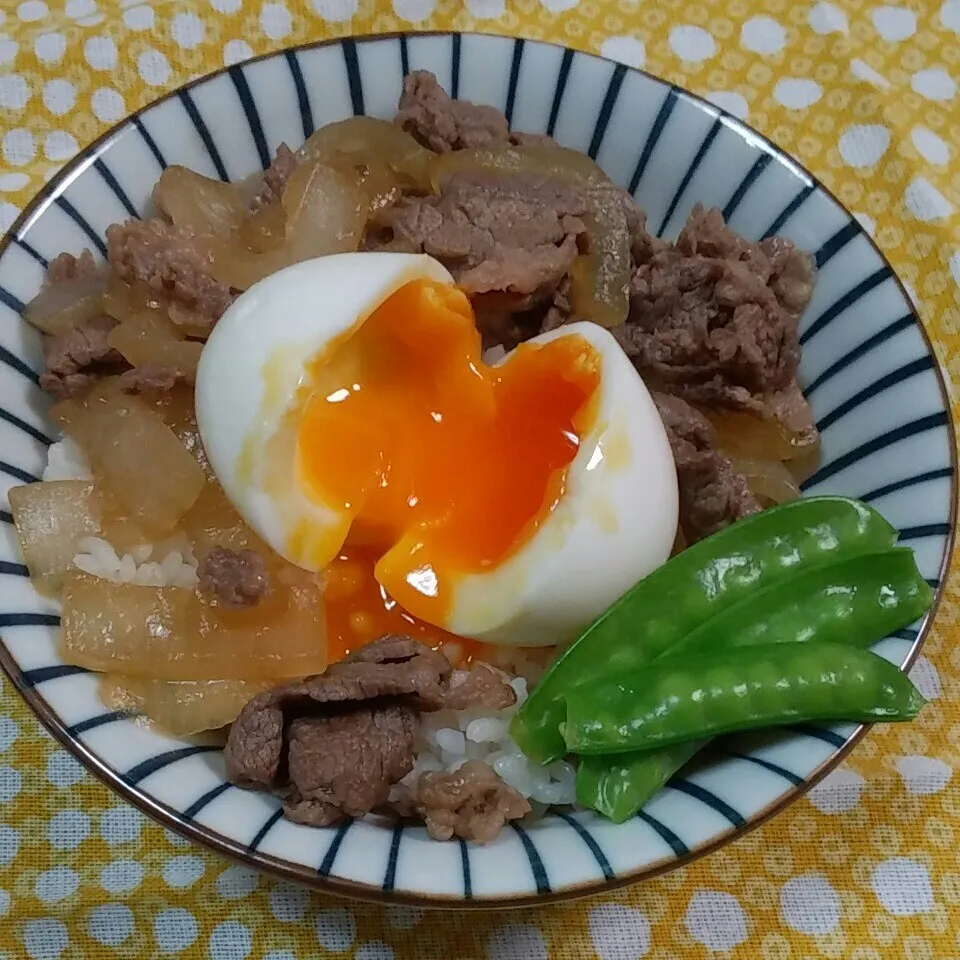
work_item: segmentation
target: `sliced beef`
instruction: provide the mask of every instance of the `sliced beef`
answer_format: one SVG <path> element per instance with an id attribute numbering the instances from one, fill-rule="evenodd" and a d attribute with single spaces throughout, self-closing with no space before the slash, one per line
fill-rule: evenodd
<path id="1" fill-rule="evenodd" d="M 44 285 L 59 285 L 81 280 L 93 279 L 102 273 L 89 249 L 84 249 L 79 257 L 66 252 L 60 254 L 49 263 L 46 274 Z"/>
<path id="2" fill-rule="evenodd" d="M 452 99 L 440 85 L 433 74 L 425 71 L 414 71 L 405 78 L 395 122 L 417 139 L 421 144 L 439 153 L 468 148 L 479 148 L 506 144 L 510 142 L 509 128 L 505 116 L 493 107 Z"/>
<path id="3" fill-rule="evenodd" d="M 731 461 L 717 449 L 717 434 L 707 419 L 681 398 L 654 392 L 653 397 L 667 433 L 676 465 L 680 498 L 680 523 L 687 542 L 694 542 L 760 509 L 760 504 L 750 491 L 745 477 L 736 471 Z"/>
<path id="4" fill-rule="evenodd" d="M 268 790 L 286 799 L 288 815 L 303 822 L 329 823 L 346 816 L 359 816 L 385 803 L 391 787 L 412 769 L 414 737 L 418 712 L 465 703 L 495 709 L 514 703 L 514 693 L 503 677 L 487 666 L 475 666 L 457 686 L 451 686 L 451 668 L 445 657 L 406 637 L 385 637 L 362 648 L 318 676 L 283 685 L 251 699 L 232 726 L 224 753 L 229 777 L 239 785 Z"/>
<path id="5" fill-rule="evenodd" d="M 480 311 L 520 312 L 551 296 L 567 272 L 578 252 L 578 242 L 585 241 L 585 226 L 580 218 L 586 211 L 586 199 L 580 189 L 557 178 L 530 173 L 500 176 L 462 171 L 443 180 L 439 196 L 406 198 L 384 213 L 382 222 L 394 239 L 406 241 L 414 251 L 428 253 L 445 264 Z"/>
<path id="6" fill-rule="evenodd" d="M 772 416 L 770 396 L 789 387 L 795 379 L 799 357 L 798 319 L 812 292 L 813 272 L 811 260 L 782 238 L 772 238 L 753 245 L 725 226 L 720 212 L 697 206 L 672 248 L 634 235 L 634 254 L 639 263 L 631 285 L 631 309 L 628 321 L 613 332 L 640 371 L 669 390 L 691 401 L 752 411 L 764 416 Z"/>
<path id="7" fill-rule="evenodd" d="M 269 591 L 269 579 L 265 562 L 261 554 L 251 550 L 237 551 L 222 547 L 215 547 L 204 556 L 198 570 L 200 592 L 211 595 L 222 607 L 239 608 L 255 605 Z"/>
<path id="8" fill-rule="evenodd" d="M 120 378 L 121 389 L 126 393 L 138 394 L 143 393 L 168 393 L 176 386 L 187 379 L 185 373 L 177 367 L 165 364 L 151 363 L 136 367 L 123 373 Z"/>
<path id="9" fill-rule="evenodd" d="M 170 299 L 168 311 L 171 320 L 203 332 L 210 329 L 233 301 L 234 295 L 227 285 L 215 279 L 210 272 L 212 260 L 207 249 L 193 234 L 161 219 L 133 220 L 107 228 L 108 260 L 116 275 L 125 280 L 146 282 L 154 291 Z"/>
<path id="10" fill-rule="evenodd" d="M 300 163 L 299 156 L 289 148 L 286 143 L 281 143 L 278 147 L 275 157 L 271 165 L 264 173 L 259 190 L 251 203 L 250 210 L 254 212 L 262 207 L 280 201 L 287 180 Z"/>
<path id="11" fill-rule="evenodd" d="M 432 772 L 422 774 L 413 788 L 402 791 L 395 808 L 401 816 L 417 816 L 424 821 L 429 835 L 435 840 L 447 840 L 454 836 L 484 844 L 494 839 L 507 822 L 522 818 L 532 809 L 527 800 L 501 780 L 488 764 L 472 759 L 453 772 Z"/>
<path id="12" fill-rule="evenodd" d="M 66 333 L 44 338 L 44 351 L 45 371 L 40 378 L 40 386 L 58 399 L 64 399 L 81 394 L 100 377 L 115 374 L 124 369 L 127 365 L 121 355 L 108 344 L 108 335 L 117 322 L 109 316 L 99 316 L 83 322 Z"/>

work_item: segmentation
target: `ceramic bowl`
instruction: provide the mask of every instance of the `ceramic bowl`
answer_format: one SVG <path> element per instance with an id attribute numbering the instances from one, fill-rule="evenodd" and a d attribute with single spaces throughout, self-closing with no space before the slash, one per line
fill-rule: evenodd
<path id="1" fill-rule="evenodd" d="M 22 306 L 38 291 L 47 262 L 62 250 L 105 253 L 105 227 L 145 210 L 153 185 L 167 164 L 182 164 L 207 175 L 235 181 L 267 166 L 281 140 L 296 147 L 319 125 L 360 113 L 392 117 L 403 76 L 412 69 L 429 68 L 453 95 L 499 107 L 517 130 L 549 133 L 566 146 L 586 152 L 635 196 L 654 232 L 674 237 L 696 201 L 720 208 L 731 225 L 752 240 L 781 232 L 815 257 L 820 277 L 803 321 L 801 378 L 823 438 L 823 461 L 805 492 L 845 494 L 870 502 L 899 528 L 901 541 L 914 548 L 922 574 L 939 589 L 951 551 L 956 482 L 952 425 L 938 368 L 910 301 L 889 265 L 853 217 L 802 168 L 749 128 L 701 99 L 623 65 L 551 45 L 479 35 L 433 34 L 331 42 L 265 56 L 201 79 L 134 114 L 84 151 L 48 184 L 10 231 L 0 254 L 0 505 L 6 507 L 6 488 L 39 477 L 54 430 L 36 379 L 42 360 L 39 337 L 19 319 Z M 8 509 L 0 512 L 0 658 L 9 676 L 49 730 L 116 792 L 170 828 L 248 864 L 315 886 L 351 895 L 435 905 L 478 906 L 529 903 L 593 892 L 674 867 L 724 843 L 782 809 L 840 761 L 864 732 L 855 723 L 793 727 L 768 736 L 723 740 L 716 751 L 683 771 L 632 820 L 618 826 L 590 813 L 557 811 L 534 823 L 512 826 L 489 846 L 430 841 L 422 828 L 360 821 L 329 829 L 311 829 L 282 820 L 276 800 L 228 785 L 220 752 L 209 746 L 166 738 L 102 707 L 94 675 L 61 662 L 57 653 L 58 606 L 36 595 L 25 573 Z M 928 621 L 883 640 L 878 649 L 905 668 L 916 658 Z"/>

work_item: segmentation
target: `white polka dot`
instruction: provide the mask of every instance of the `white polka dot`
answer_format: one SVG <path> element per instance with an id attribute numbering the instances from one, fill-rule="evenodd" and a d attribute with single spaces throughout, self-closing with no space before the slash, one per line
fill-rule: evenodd
<path id="1" fill-rule="evenodd" d="M 1 716 L 0 721 L 0 751 L 6 751 L 12 746 L 19 736 L 19 729 L 15 721 L 7 716 Z M 0 190 L 18 189 L 30 182 L 28 176 L 20 174 L 13 174 L 0 177 Z M 17 187 L 7 185 L 6 181 L 12 177 L 23 178 Z"/>
<path id="2" fill-rule="evenodd" d="M 78 152 L 79 147 L 74 137 L 65 131 L 53 131 L 46 136 L 44 143 L 44 153 L 49 160 L 58 162 L 70 159 Z"/>
<path id="3" fill-rule="evenodd" d="M 911 132 L 911 140 L 915 148 L 922 157 L 930 163 L 937 165 L 944 165 L 948 162 L 950 155 L 949 147 L 943 139 L 925 127 L 915 126 Z"/>
<path id="4" fill-rule="evenodd" d="M 16 857 L 19 847 L 19 837 L 16 831 L 12 828 L 6 825 L 0 824 L 0 865 L 6 866 Z"/>
<path id="5" fill-rule="evenodd" d="M 940 10 L 940 21 L 944 27 L 960 34 L 960 0 L 945 0 Z"/>
<path id="6" fill-rule="evenodd" d="M 13 62 L 18 51 L 18 44 L 14 41 L 6 37 L 0 37 L 0 65 L 2 65 Z"/>
<path id="7" fill-rule="evenodd" d="M 279 922 L 298 922 L 304 917 L 309 905 L 309 894 L 305 889 L 291 884 L 279 883 L 269 892 L 269 902 L 272 914 Z"/>
<path id="8" fill-rule="evenodd" d="M 54 32 L 39 35 L 34 42 L 34 52 L 38 59 L 46 63 L 55 63 L 61 59 L 66 49 L 66 38 L 62 33 Z"/>
<path id="9" fill-rule="evenodd" d="M 950 216 L 957 208 L 925 177 L 915 177 L 908 185 L 903 197 L 907 204 L 907 208 L 917 219 L 926 222 Z"/>
<path id="10" fill-rule="evenodd" d="M 486 951 L 488 960 L 548 960 L 548 954 L 540 929 L 529 924 L 508 924 L 494 931 L 487 940 Z"/>
<path id="11" fill-rule="evenodd" d="M 911 85 L 913 90 L 926 98 L 935 101 L 945 101 L 953 98 L 956 93 L 956 84 L 952 77 L 942 69 L 936 68 L 918 72 L 912 76 Z"/>
<path id="12" fill-rule="evenodd" d="M 879 901 L 888 912 L 896 916 L 909 916 L 930 911 L 934 903 L 931 881 L 926 867 L 917 861 L 897 856 L 882 863 L 874 870 L 871 879 L 872 887 Z"/>
<path id="13" fill-rule="evenodd" d="M 192 945 L 197 938 L 199 930 L 197 921 L 191 913 L 181 908 L 171 908 L 159 912 L 155 917 L 153 927 L 154 937 L 162 952 L 175 953 L 183 950 Z"/>
<path id="14" fill-rule="evenodd" d="M 45 771 L 47 780 L 56 787 L 63 788 L 70 787 L 83 780 L 85 773 L 81 764 L 70 754 L 63 750 L 58 750 L 48 756 Z"/>
<path id="15" fill-rule="evenodd" d="M 474 17 L 478 19 L 494 19 L 499 17 L 505 12 L 505 4 L 504 0 L 466 0 L 467 11 Z M 315 4 L 319 0 L 310 0 Z"/>
<path id="16" fill-rule="evenodd" d="M 855 57 L 850 64 L 850 71 L 855 77 L 885 89 L 890 87 L 889 81 L 875 70 L 867 63 L 861 59 Z"/>
<path id="17" fill-rule="evenodd" d="M 88 19 L 94 15 L 97 11 L 96 3 L 92 0 L 67 0 L 65 7 L 65 11 L 68 17 L 79 20 L 84 18 Z"/>
<path id="18" fill-rule="evenodd" d="M 191 846 L 191 841 L 169 829 L 165 829 L 164 834 L 167 841 L 172 845 L 178 847 L 187 847 Z"/>
<path id="19" fill-rule="evenodd" d="M 857 221 L 869 235 L 874 236 L 876 231 L 876 223 L 873 218 L 866 214 L 858 212 L 854 212 L 853 215 Z"/>
<path id="20" fill-rule="evenodd" d="M 333 22 L 344 22 L 350 20 L 356 13 L 358 6 L 358 0 L 310 0 L 310 6 L 317 14 L 326 20 Z"/>
<path id="21" fill-rule="evenodd" d="M 792 878 L 783 887 L 780 894 L 780 909 L 784 922 L 795 931 L 810 935 L 825 935 L 831 933 L 839 925 L 841 905 L 839 896 L 826 877 L 817 873 L 809 873 Z"/>
<path id="22" fill-rule="evenodd" d="M 8 803 L 19 794 L 22 784 L 22 778 L 20 772 L 10 767 L 0 767 L 0 803 Z"/>
<path id="23" fill-rule="evenodd" d="M 4 916 L 8 914 L 11 902 L 11 895 L 6 889 L 0 889 L 0 916 Z"/>
<path id="24" fill-rule="evenodd" d="M 354 955 L 354 960 L 395 960 L 395 954 L 391 947 L 380 941 L 374 941 L 363 944 L 359 947 Z"/>
<path id="25" fill-rule="evenodd" d="M 278 40 L 287 36 L 292 28 L 292 15 L 284 3 L 273 2 L 264 4 L 260 16 L 261 29 L 271 39 Z"/>
<path id="26" fill-rule="evenodd" d="M 242 7 L 242 0 L 211 0 L 211 6 L 220 13 L 229 14 L 237 12 Z"/>
<path id="27" fill-rule="evenodd" d="M 889 42 L 897 42 L 907 39 L 916 32 L 916 15 L 910 10 L 906 8 L 886 5 L 875 9 L 871 15 L 872 21 L 877 32 L 883 39 Z"/>
<path id="28" fill-rule="evenodd" d="M 394 13 L 403 20 L 416 23 L 428 18 L 433 12 L 435 8 L 435 0 L 391 0 Z"/>
<path id="29" fill-rule="evenodd" d="M 30 91 L 26 80 L 18 74 L 8 74 L 0 77 L 0 108 L 19 110 L 25 106 L 30 97 Z"/>
<path id="30" fill-rule="evenodd" d="M 244 960 L 250 954 L 252 947 L 252 934 L 248 927 L 234 921 L 226 921 L 214 928 L 209 939 L 208 954 L 210 960 Z"/>
<path id="31" fill-rule="evenodd" d="M 113 845 L 134 841 L 139 838 L 143 817 L 140 813 L 131 807 L 121 806 L 115 806 L 101 815 L 99 825 L 100 832 L 103 838 L 108 844 Z"/>
<path id="32" fill-rule="evenodd" d="M 58 902 L 73 896 L 79 885 L 79 875 L 71 869 L 64 867 L 58 867 L 38 874 L 34 886 L 34 893 L 41 900 L 47 903 Z"/>
<path id="33" fill-rule="evenodd" d="M 116 66 L 118 54 L 116 45 L 112 38 L 105 36 L 89 37 L 84 46 L 85 57 L 90 67 L 96 70 L 111 70 Z"/>
<path id="34" fill-rule="evenodd" d="M 8 131 L 2 138 L 2 152 L 6 161 L 13 166 L 22 166 L 31 161 L 35 155 L 36 150 L 33 135 L 29 130 L 19 128 Z"/>
<path id="35" fill-rule="evenodd" d="M 352 913 L 344 908 L 322 910 L 317 917 L 315 927 L 316 937 L 321 946 L 328 950 L 342 952 L 351 947 L 355 939 L 356 933 L 356 924 Z"/>
<path id="36" fill-rule="evenodd" d="M 43 19 L 49 12 L 46 4 L 40 0 L 26 0 L 18 6 L 17 13 L 20 20 L 26 22 L 34 22 Z"/>
<path id="37" fill-rule="evenodd" d="M 712 57 L 716 51 L 716 44 L 711 34 L 699 27 L 686 25 L 682 25 L 672 29 L 669 36 L 669 45 L 675 54 L 685 60 L 693 62 L 698 62 Z"/>
<path id="38" fill-rule="evenodd" d="M 908 673 L 909 677 L 927 701 L 938 699 L 941 695 L 941 681 L 936 668 L 927 658 L 921 655 L 917 659 L 913 666 Z"/>
<path id="39" fill-rule="evenodd" d="M 163 867 L 162 876 L 167 885 L 176 889 L 182 889 L 192 886 L 204 875 L 205 867 L 203 860 L 196 856 L 180 856 L 168 860 Z"/>
<path id="40" fill-rule="evenodd" d="M 819 2 L 811 8 L 808 14 L 808 22 L 811 28 L 817 33 L 823 35 L 833 32 L 848 32 L 849 28 L 846 14 L 832 3 L 826 2 Z"/>
<path id="41" fill-rule="evenodd" d="M 768 16 L 759 16 L 749 19 L 743 26 L 741 32 L 741 43 L 744 48 L 763 55 L 775 54 L 782 50 L 786 42 L 786 31 L 780 23 Z"/>
<path id="42" fill-rule="evenodd" d="M 400 930 L 409 930 L 419 924 L 423 918 L 425 910 L 415 907 L 401 906 L 397 906 L 387 906 L 386 911 L 387 919 L 391 926 Z"/>
<path id="43" fill-rule="evenodd" d="M 858 168 L 871 166 L 878 162 L 890 145 L 890 131 L 883 125 L 855 125 L 848 128 L 840 137 L 838 146 L 841 157 L 848 165 Z"/>
<path id="44" fill-rule="evenodd" d="M 6 201 L 0 201 L 0 234 L 10 228 L 20 214 L 20 209 L 13 204 Z"/>
<path id="45" fill-rule="evenodd" d="M 203 40 L 205 31 L 203 21 L 193 13 L 181 13 L 174 17 L 171 26 L 171 35 L 175 42 L 183 49 L 195 49 Z"/>
<path id="46" fill-rule="evenodd" d="M 157 50 L 151 48 L 142 52 L 137 59 L 138 71 L 142 79 L 147 83 L 153 85 L 164 85 L 170 77 L 170 65 L 165 55 Z"/>
<path id="47" fill-rule="evenodd" d="M 604 903 L 590 910 L 588 920 L 589 932 L 593 947 L 601 960 L 639 960 L 647 954 L 651 946 L 651 931 L 649 922 L 645 914 L 638 910 L 614 903 Z"/>
<path id="48" fill-rule="evenodd" d="M 831 772 L 819 783 L 808 792 L 807 797 L 817 810 L 826 814 L 844 813 L 855 808 L 859 802 L 865 785 L 864 779 L 851 770 L 841 768 Z"/>
<path id="49" fill-rule="evenodd" d="M 900 757 L 896 762 L 897 770 L 903 778 L 909 792 L 919 795 L 927 795 L 936 793 L 943 790 L 952 777 L 953 771 L 951 766 L 939 759 L 915 755 Z"/>
<path id="50" fill-rule="evenodd" d="M 134 916 L 130 908 L 122 904 L 111 903 L 98 906 L 90 912 L 87 922 L 87 929 L 91 938 L 106 946 L 116 946 L 127 940 L 134 932 Z"/>
<path id="51" fill-rule="evenodd" d="M 230 40 L 224 47 L 224 63 L 228 66 L 241 62 L 250 58 L 255 54 L 249 44 L 242 40 Z"/>
<path id="52" fill-rule="evenodd" d="M 48 81 L 44 86 L 43 93 L 44 103 L 48 110 L 57 116 L 61 116 L 69 112 L 74 106 L 76 99 L 76 91 L 72 83 L 61 79 Z"/>
<path id="53" fill-rule="evenodd" d="M 279 951 L 272 951 L 268 954 L 265 955 L 264 960 L 297 960 L 297 957 L 290 951 L 283 950 Z"/>
<path id="54" fill-rule="evenodd" d="M 730 91 L 717 91 L 706 94 L 706 99 L 710 102 L 741 120 L 747 119 L 749 106 L 746 100 L 741 94 Z"/>
<path id="55" fill-rule="evenodd" d="M 74 850 L 90 835 L 90 818 L 79 810 L 66 810 L 58 813 L 49 821 L 47 831 L 49 843 L 55 848 L 61 850 Z"/>
<path id="56" fill-rule="evenodd" d="M 110 88 L 99 88 L 93 94 L 91 100 L 93 111 L 96 117 L 103 122 L 116 122 L 124 116 L 126 111 L 124 99 L 118 91 Z"/>
<path id="57" fill-rule="evenodd" d="M 56 960 L 66 948 L 69 942 L 68 932 L 66 926 L 58 920 L 46 919 L 31 920 L 24 926 L 23 941 L 29 956 L 32 960 Z"/>
<path id="58" fill-rule="evenodd" d="M 104 867 L 100 874 L 99 881 L 102 888 L 108 892 L 114 894 L 129 892 L 135 889 L 141 884 L 144 872 L 141 864 L 133 860 L 125 859 L 114 861 Z"/>
<path id="59" fill-rule="evenodd" d="M 719 891 L 698 891 L 691 899 L 684 920 L 687 931 L 691 937 L 711 950 L 731 950 L 745 941 L 748 935 L 746 916 L 738 901 L 730 894 Z"/>
<path id="60" fill-rule="evenodd" d="M 605 57 L 636 68 L 642 68 L 646 61 L 646 53 L 645 46 L 642 40 L 629 36 L 615 36 L 605 40 L 601 47 L 601 54 Z"/>
<path id="61" fill-rule="evenodd" d="M 29 184 L 30 178 L 27 174 L 19 173 L 0 174 L 0 191 L 7 192 L 17 191 L 23 188 Z"/>
<path id="62" fill-rule="evenodd" d="M 239 866 L 230 866 L 217 879 L 216 884 L 217 890 L 220 896 L 226 899 L 241 899 L 248 896 L 259 886 L 259 873 Z"/>
<path id="63" fill-rule="evenodd" d="M 572 9 L 577 6 L 580 0 L 540 0 L 541 5 L 553 13 L 560 13 Z"/>
<path id="64" fill-rule="evenodd" d="M 125 11 L 123 15 L 124 24 L 130 29 L 135 31 L 148 30 L 153 27 L 155 18 L 153 9 L 146 5 L 138 5 Z"/>
<path id="65" fill-rule="evenodd" d="M 821 85 L 812 79 L 787 77 L 778 80 L 773 92 L 774 98 L 784 106 L 793 109 L 804 109 L 819 101 L 823 93 Z"/>

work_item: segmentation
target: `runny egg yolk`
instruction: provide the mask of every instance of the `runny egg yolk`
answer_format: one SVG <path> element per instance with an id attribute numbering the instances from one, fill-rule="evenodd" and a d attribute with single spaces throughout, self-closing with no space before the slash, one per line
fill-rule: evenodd
<path id="1" fill-rule="evenodd" d="M 458 576 L 494 569 L 528 541 L 552 512 L 564 493 L 567 473 L 583 435 L 592 424 L 601 368 L 599 353 L 582 337 L 571 335 L 540 344 L 522 344 L 502 367 L 483 364 L 480 339 L 468 299 L 454 287 L 418 279 L 398 289 L 343 341 L 314 362 L 309 372 L 313 391 L 302 412 L 297 433 L 298 478 L 303 488 L 352 520 L 345 546 L 375 558 L 374 576 L 392 600 L 414 617 L 432 624 L 444 624 Z"/>

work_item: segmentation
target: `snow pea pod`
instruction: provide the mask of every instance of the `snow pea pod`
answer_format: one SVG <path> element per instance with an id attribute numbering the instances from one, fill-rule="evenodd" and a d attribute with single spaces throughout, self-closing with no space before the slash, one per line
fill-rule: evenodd
<path id="1" fill-rule="evenodd" d="M 836 642 L 863 648 L 919 617 L 929 607 L 933 594 L 916 567 L 912 549 L 898 548 L 862 555 L 811 568 L 743 600 L 697 628 L 672 647 L 667 656 L 671 659 L 692 654 L 767 643 Z M 686 763 L 706 741 L 686 742 L 658 750 L 583 758 L 576 772 L 577 801 L 620 823 L 630 817 Z"/>
<path id="2" fill-rule="evenodd" d="M 838 644 L 802 643 L 742 647 L 706 657 L 701 654 L 677 660 L 669 658 L 606 685 L 575 688 L 566 694 L 567 718 L 561 729 L 569 751 L 586 755 L 649 749 L 731 732 L 817 720 L 900 721 L 914 718 L 926 701 L 900 669 L 872 652 Z"/>
<path id="3" fill-rule="evenodd" d="M 684 550 L 637 584 L 592 624 L 539 681 L 511 724 L 511 736 L 528 756 L 545 763 L 564 755 L 565 749 L 557 728 L 564 717 L 563 695 L 572 688 L 603 676 L 635 669 L 654 660 L 689 632 L 747 595 L 792 575 L 804 565 L 891 546 L 896 539 L 896 530 L 868 505 L 841 497 L 804 498 L 757 513 Z"/>

